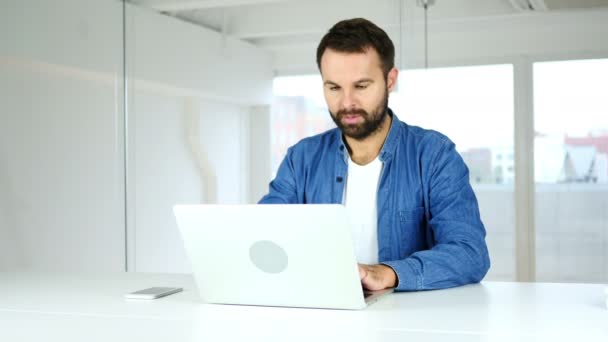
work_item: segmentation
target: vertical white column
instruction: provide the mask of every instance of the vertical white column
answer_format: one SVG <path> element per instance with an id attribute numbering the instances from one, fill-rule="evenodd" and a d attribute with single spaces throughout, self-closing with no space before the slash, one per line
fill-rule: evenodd
<path id="1" fill-rule="evenodd" d="M 122 132 L 124 148 L 124 200 L 125 230 L 125 270 L 128 272 L 136 272 L 136 257 L 137 253 L 136 248 L 137 244 L 136 231 L 136 193 L 135 189 L 136 159 L 135 149 L 134 148 L 136 139 L 135 122 L 136 122 L 135 113 L 134 97 L 135 93 L 134 88 L 135 62 L 136 56 L 135 17 L 133 12 L 133 8 L 122 1 L 123 13 L 123 95 L 123 128 L 124 132 Z"/>
<path id="2" fill-rule="evenodd" d="M 516 241 L 516 280 L 523 282 L 534 281 L 536 273 L 535 268 L 536 264 L 535 247 L 535 212 L 534 208 L 535 198 L 534 167 L 534 118 L 533 87 L 533 73 L 531 60 L 527 58 L 521 58 L 514 65 L 514 116 L 515 168 L 515 199 L 516 221 L 515 233 Z"/>

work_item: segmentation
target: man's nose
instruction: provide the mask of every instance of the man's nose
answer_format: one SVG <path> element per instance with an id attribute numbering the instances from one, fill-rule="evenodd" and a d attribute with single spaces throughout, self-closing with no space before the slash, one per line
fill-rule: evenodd
<path id="1" fill-rule="evenodd" d="M 345 91 L 343 96 L 341 106 L 342 104 L 342 108 L 347 109 L 351 109 L 356 107 L 356 101 L 352 93 L 348 91 Z"/>

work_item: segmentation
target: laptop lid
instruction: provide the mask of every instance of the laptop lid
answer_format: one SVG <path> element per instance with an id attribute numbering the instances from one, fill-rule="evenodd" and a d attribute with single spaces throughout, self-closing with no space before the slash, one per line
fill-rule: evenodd
<path id="1" fill-rule="evenodd" d="M 174 212 L 202 299 L 209 303 L 322 308 L 359 309 L 366 306 L 360 280 L 345 208 L 341 205 L 329 204 L 325 205 L 175 205 Z"/>

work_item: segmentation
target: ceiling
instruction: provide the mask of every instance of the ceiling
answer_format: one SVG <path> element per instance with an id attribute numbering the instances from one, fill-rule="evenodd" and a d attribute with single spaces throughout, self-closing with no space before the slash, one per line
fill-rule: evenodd
<path id="1" fill-rule="evenodd" d="M 524 17 L 528 18 L 577 11 L 587 11 L 602 7 L 608 11 L 608 0 L 164 0 L 126 0 L 132 4 L 150 9 L 218 32 L 224 35 L 245 41 L 267 51 L 274 56 L 295 56 L 313 51 L 324 33 L 339 20 L 356 17 L 364 17 L 384 28 L 392 37 L 401 34 L 422 34 L 425 12 L 420 3 L 427 1 L 431 3 L 426 12 L 430 34 L 460 30 L 482 30 L 490 24 L 500 20 Z M 419 28 L 408 26 L 413 24 Z"/>
<path id="2" fill-rule="evenodd" d="M 421 4 L 424 0 L 324 0 L 127 0 L 136 5 L 149 8 L 162 13 L 251 43 L 267 50 L 273 50 L 292 47 L 299 44 L 315 43 L 331 25 L 341 19 L 355 17 L 366 17 L 385 28 L 398 25 L 403 21 L 412 20 L 421 20 L 424 14 Z M 448 21 L 487 18 L 494 16 L 514 16 L 533 12 L 537 13 L 586 9 L 598 7 L 608 7 L 608 0 L 433 0 L 425 0 L 432 3 L 427 12 L 429 23 Z"/>

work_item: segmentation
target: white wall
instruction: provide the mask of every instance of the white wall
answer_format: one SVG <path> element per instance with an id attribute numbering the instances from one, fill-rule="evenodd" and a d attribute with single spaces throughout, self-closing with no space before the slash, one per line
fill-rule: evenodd
<path id="1" fill-rule="evenodd" d="M 202 98 L 206 98 L 247 105 L 258 104 L 268 104 L 272 95 L 271 80 L 273 76 L 270 54 L 254 46 L 231 37 L 225 37 L 214 31 L 198 26 L 136 6 L 127 5 L 127 64 L 128 76 L 142 82 L 142 87 L 152 86 L 156 85 L 167 90 L 172 89 L 175 96 L 193 95 Z"/>
<path id="2" fill-rule="evenodd" d="M 189 272 L 190 267 L 186 257 L 172 211 L 173 204 L 182 203 L 243 203 L 247 201 L 244 189 L 250 184 L 244 182 L 247 171 L 243 162 L 249 151 L 242 148 L 243 137 L 248 134 L 241 122 L 247 118 L 247 107 L 208 100 L 142 94 L 138 92 L 134 96 L 136 110 L 132 111 L 131 139 L 134 143 L 131 150 L 134 160 L 129 169 L 133 179 L 134 210 L 131 214 L 135 217 L 132 241 L 134 262 L 132 269 L 141 272 Z"/>
<path id="3" fill-rule="evenodd" d="M 122 116 L 119 105 L 121 98 L 122 51 L 119 43 L 122 36 L 120 7 L 112 2 L 61 0 L 52 2 L 34 1 L 1 1 L 0 6 L 0 126 L 0 270 L 17 269 L 40 270 L 87 270 L 118 271 L 124 269 L 124 219 L 122 143 Z"/>
<path id="4" fill-rule="evenodd" d="M 128 246 L 128 270 L 181 272 L 189 270 L 170 208 L 176 202 L 209 202 L 240 203 L 249 201 L 250 171 L 266 167 L 249 159 L 250 106 L 269 103 L 272 75 L 270 57 L 255 47 L 181 21 L 127 5 L 128 143 L 128 189 L 127 231 L 125 236 L 123 85 L 123 28 L 122 5 L 121 1 L 69 0 L 52 1 L 15 1 L 0 2 L 0 171 L 0 270 L 15 269 L 98 271 L 119 271 L 125 269 L 125 241 Z M 208 159 L 201 163 L 203 151 Z"/>
<path id="5" fill-rule="evenodd" d="M 270 113 L 271 109 L 269 105 L 264 106 L 255 106 L 250 108 L 250 134 L 248 144 L 249 144 L 251 172 L 249 177 L 250 181 L 249 203 L 256 203 L 269 191 L 269 186 L 270 176 L 272 172 L 271 161 L 271 121 Z"/>
<path id="6" fill-rule="evenodd" d="M 250 45 L 196 26 L 134 6 L 128 6 L 127 57 L 127 68 L 130 81 L 129 114 L 129 212 L 129 270 L 149 272 L 190 272 L 190 266 L 185 255 L 172 211 L 172 206 L 177 203 L 221 203 L 226 204 L 251 202 L 251 187 L 258 183 L 267 184 L 270 173 L 262 174 L 269 167 L 264 159 L 250 160 L 250 154 L 258 149 L 250 145 L 251 123 L 256 122 L 250 109 L 270 102 L 272 85 L 271 59 L 269 55 Z M 261 143 L 266 146 L 270 136 L 260 138 Z"/>
<path id="7" fill-rule="evenodd" d="M 608 52 L 608 42 L 604 38 L 608 30 L 608 9 L 596 9 L 585 11 L 555 12 L 546 12 L 508 16 L 499 16 L 467 21 L 453 21 L 429 26 L 429 65 L 451 65 L 469 61 L 476 62 L 502 60 L 524 56 L 550 57 L 584 53 L 595 53 L 606 56 Z M 424 53 L 422 21 L 419 19 L 409 26 L 413 36 L 403 45 L 405 65 L 409 68 L 422 67 Z"/>

